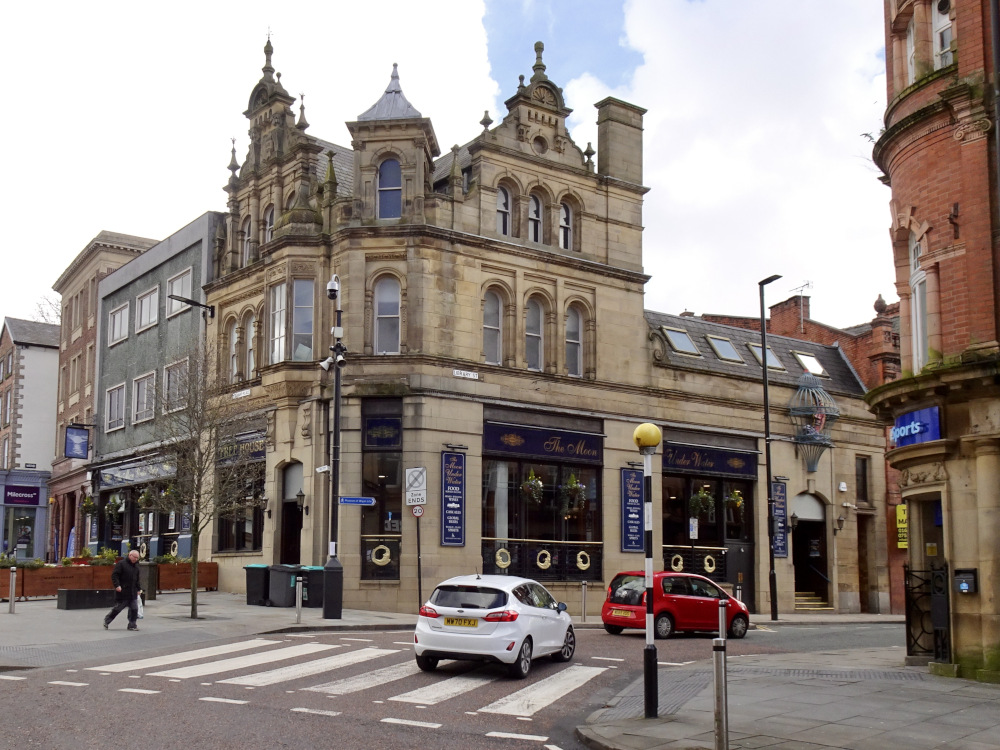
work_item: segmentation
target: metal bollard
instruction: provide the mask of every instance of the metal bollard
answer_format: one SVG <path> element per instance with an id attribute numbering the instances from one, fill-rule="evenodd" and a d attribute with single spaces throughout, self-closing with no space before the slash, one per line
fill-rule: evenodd
<path id="1" fill-rule="evenodd" d="M 303 580 L 301 576 L 296 576 L 295 589 L 296 624 L 301 624 L 303 589 Z"/>
<path id="2" fill-rule="evenodd" d="M 727 618 L 727 599 L 720 599 L 718 608 L 719 618 L 719 638 L 713 639 L 713 655 L 715 682 L 715 750 L 728 750 L 728 706 L 726 660 L 726 636 L 728 627 Z"/>
<path id="3" fill-rule="evenodd" d="M 15 597 L 16 586 L 16 567 L 12 566 L 10 569 L 9 592 L 9 613 L 14 614 L 15 612 L 15 602 L 16 596 Z"/>
<path id="4" fill-rule="evenodd" d="M 583 580 L 585 581 L 581 581 L 581 585 L 582 611 L 581 622 L 586 623 L 587 606 L 586 605 L 587 581 Z"/>

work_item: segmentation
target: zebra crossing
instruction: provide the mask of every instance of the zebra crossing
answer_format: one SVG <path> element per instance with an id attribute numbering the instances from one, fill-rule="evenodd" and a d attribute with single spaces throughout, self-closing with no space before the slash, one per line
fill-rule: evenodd
<path id="1" fill-rule="evenodd" d="M 281 685 L 290 689 L 284 692 L 318 693 L 329 697 L 351 696 L 373 690 L 380 702 L 426 707 L 442 705 L 465 696 L 474 696 L 476 691 L 507 678 L 494 666 L 481 666 L 459 673 L 446 671 L 424 674 L 416 665 L 411 650 L 400 643 L 389 644 L 400 648 L 375 646 L 368 640 L 342 638 L 339 643 L 311 642 L 294 643 L 274 637 L 269 637 L 176 652 L 159 656 L 87 667 L 86 671 L 107 675 L 131 674 L 145 679 L 146 694 L 157 694 L 155 679 L 171 682 L 210 678 L 215 682 L 199 684 L 237 686 L 249 689 Z M 610 668 L 605 666 L 587 666 L 573 663 L 481 707 L 477 712 L 527 719 L 582 687 Z M 209 702 L 245 705 L 247 701 L 215 695 L 198 698 Z M 339 711 L 297 707 L 296 712 L 332 716 L 339 715 Z M 421 684 L 415 688 L 406 682 L 422 674 Z M 242 673 L 264 665 L 275 665 L 271 669 Z M 328 678 L 320 683 L 310 679 L 320 675 Z M 342 678 L 335 675 L 340 669 L 348 670 Z M 360 666 L 365 670 L 360 673 L 350 673 Z M 509 681 L 511 688 L 524 683 Z M 74 683 L 84 688 L 88 683 Z"/>

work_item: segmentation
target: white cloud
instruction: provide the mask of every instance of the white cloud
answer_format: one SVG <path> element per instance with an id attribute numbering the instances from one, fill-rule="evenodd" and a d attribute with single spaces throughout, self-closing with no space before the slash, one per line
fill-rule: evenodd
<path id="1" fill-rule="evenodd" d="M 0 200 L 10 213 L 2 241 L 6 271 L 0 278 L 0 313 L 24 318 L 84 245 L 102 229 L 163 238 L 207 210 L 224 210 L 230 135 L 236 138 L 239 159 L 247 152 L 246 100 L 261 74 L 266 33 L 271 28 L 275 66 L 292 96 L 304 92 L 310 133 L 348 146 L 345 123 L 379 98 L 397 61 L 405 95 L 435 126 L 442 152 L 477 135 L 484 109 L 500 120 L 498 103 L 513 93 L 510 80 L 500 87 L 491 79 L 481 1 L 441 0 L 431 5 L 395 0 L 366 5 L 339 3 L 279 5 L 252 0 L 237 6 L 181 0 L 162 7 L 122 2 L 38 4 L 9 2 L 2 13 L 8 74 L 21 97 L 1 126 L 8 149 Z M 597 145 L 594 102 L 610 94 L 645 108 L 645 234 L 648 307 L 666 312 L 705 311 L 756 315 L 758 280 L 776 272 L 786 277 L 768 289 L 768 301 L 779 301 L 805 280 L 812 280 L 813 317 L 843 326 L 870 319 L 878 292 L 892 301 L 892 264 L 887 238 L 889 191 L 879 183 L 864 132 L 878 133 L 885 95 L 881 4 L 865 0 L 838 0 L 835 14 L 829 4 L 796 0 L 634 0 L 627 3 L 622 40 L 645 60 L 619 89 L 604 85 L 601 70 L 581 70 L 569 80 L 558 80 L 574 113 L 569 125 L 579 146 Z M 559 6 L 538 0 L 510 7 L 537 22 L 524 32 L 546 40 L 551 75 L 557 48 L 589 44 L 587 37 L 544 35 Z M 508 52 L 530 76 L 531 42 Z"/>

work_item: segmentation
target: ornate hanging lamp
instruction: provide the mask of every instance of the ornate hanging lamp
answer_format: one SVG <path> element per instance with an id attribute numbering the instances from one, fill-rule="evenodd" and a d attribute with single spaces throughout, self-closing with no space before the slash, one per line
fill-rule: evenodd
<path id="1" fill-rule="evenodd" d="M 798 381 L 798 388 L 789 405 L 792 422 L 796 425 L 796 432 L 793 440 L 799 447 L 806 461 L 808 472 L 815 472 L 824 449 L 834 446 L 830 435 L 833 424 L 840 416 L 840 411 L 834 400 L 825 390 L 816 376 L 806 371 Z"/>

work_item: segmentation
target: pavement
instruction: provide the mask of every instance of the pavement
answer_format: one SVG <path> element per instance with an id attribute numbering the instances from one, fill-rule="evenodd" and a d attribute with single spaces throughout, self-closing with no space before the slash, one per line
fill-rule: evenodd
<path id="1" fill-rule="evenodd" d="M 670 750 L 762 748 L 773 750 L 922 750 L 927 747 L 954 750 L 1000 750 L 1000 686 L 931 675 L 925 667 L 905 666 L 904 647 L 831 650 L 818 653 L 767 654 L 727 658 L 726 669 L 728 736 L 715 743 L 715 690 L 712 658 L 686 665 L 660 665 L 658 672 L 658 717 L 645 719 L 645 685 L 642 676 L 577 726 L 577 736 L 586 747 L 607 750 Z M 360 630 L 411 630 L 417 615 L 344 609 L 340 620 L 324 620 L 321 608 L 287 608 L 248 606 L 244 595 L 216 592 L 198 592 L 199 619 L 190 619 L 190 592 L 171 592 L 147 602 L 138 632 L 126 632 L 126 613 L 122 612 L 106 632 L 100 625 L 105 609 L 59 610 L 54 597 L 15 602 L 12 614 L 8 602 L 0 602 L 0 672 L 76 663 L 85 660 L 266 633 Z M 782 614 L 777 622 L 753 617 L 764 628 L 798 625 L 903 623 L 902 615 Z M 577 628 L 600 627 L 600 618 L 589 617 Z"/>

